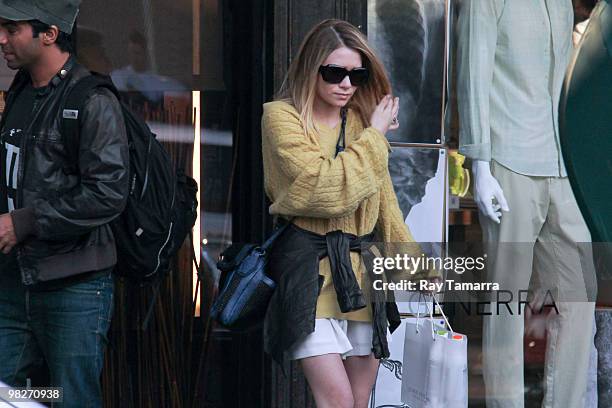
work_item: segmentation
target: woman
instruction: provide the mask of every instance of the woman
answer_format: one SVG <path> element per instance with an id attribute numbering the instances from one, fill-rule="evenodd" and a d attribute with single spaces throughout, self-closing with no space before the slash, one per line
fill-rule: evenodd
<path id="1" fill-rule="evenodd" d="M 363 280 L 367 277 L 364 262 L 359 253 L 362 242 L 374 241 L 373 232 L 376 227 L 377 240 L 388 242 L 413 242 L 397 203 L 388 170 L 389 145 L 384 134 L 398 128 L 399 99 L 391 96 L 391 87 L 383 66 L 358 30 L 345 21 L 327 20 L 314 27 L 307 35 L 291 65 L 277 100 L 265 104 L 262 122 L 265 189 L 271 201 L 270 212 L 292 223 L 276 243 L 270 256 L 270 271 L 278 286 L 268 308 L 264 328 L 266 350 L 278 361 L 299 360 L 316 401 L 318 407 L 366 407 L 377 372 L 378 359 L 388 356 L 387 333 L 400 323 L 394 302 L 372 301 Z"/>

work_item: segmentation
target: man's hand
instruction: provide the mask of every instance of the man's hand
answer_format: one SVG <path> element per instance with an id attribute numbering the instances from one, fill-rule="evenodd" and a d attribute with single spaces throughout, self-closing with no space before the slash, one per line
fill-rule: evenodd
<path id="1" fill-rule="evenodd" d="M 502 189 L 497 181 L 491 173 L 489 162 L 478 160 L 473 162 L 472 171 L 475 180 L 474 191 L 474 198 L 481 212 L 499 225 L 502 214 L 500 210 L 506 211 L 510 211 Z M 497 201 L 494 204 L 493 200 Z"/>
<path id="2" fill-rule="evenodd" d="M 14 227 L 10 214 L 2 214 L 0 217 L 0 251 L 5 254 L 9 253 L 17 243 L 17 239 L 15 234 Z"/>

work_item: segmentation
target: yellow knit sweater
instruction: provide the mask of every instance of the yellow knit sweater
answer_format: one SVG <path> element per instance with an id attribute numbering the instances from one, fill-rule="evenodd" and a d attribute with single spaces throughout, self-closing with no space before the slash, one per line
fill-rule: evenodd
<path id="1" fill-rule="evenodd" d="M 346 128 L 346 150 L 334 158 L 340 125 L 333 129 L 318 123 L 318 132 L 307 133 L 296 109 L 291 105 L 281 100 L 264 104 L 264 112 L 262 120 L 262 140 L 265 190 L 272 203 L 269 209 L 270 213 L 293 219 L 293 223 L 301 228 L 320 234 L 338 230 L 357 235 L 369 234 L 378 224 L 379 239 L 385 242 L 415 242 L 405 223 L 397 201 L 388 169 L 388 156 L 390 147 L 384 135 L 372 127 L 365 129 L 356 113 L 349 110 Z M 325 280 L 317 302 L 317 318 L 332 318 L 362 321 L 372 320 L 370 307 L 346 314 L 340 311 L 331 277 L 329 260 L 325 258 L 320 261 L 319 274 L 324 276 Z M 351 261 L 357 280 L 361 285 L 365 270 L 360 254 L 351 252 Z"/>

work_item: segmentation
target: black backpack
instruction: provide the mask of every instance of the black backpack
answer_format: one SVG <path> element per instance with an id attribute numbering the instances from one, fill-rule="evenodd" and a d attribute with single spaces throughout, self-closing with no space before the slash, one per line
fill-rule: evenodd
<path id="1" fill-rule="evenodd" d="M 116 273 L 136 281 L 150 281 L 163 274 L 169 269 L 170 263 L 193 228 L 197 217 L 197 196 L 198 186 L 194 179 L 175 169 L 168 154 L 144 120 L 134 114 L 122 100 L 110 77 L 95 73 L 78 80 L 68 94 L 64 104 L 62 134 L 67 146 L 72 149 L 78 148 L 80 124 L 78 118 L 87 97 L 95 88 L 106 88 L 113 92 L 120 101 L 129 143 L 129 166 L 130 182 L 129 195 L 126 207 L 122 214 L 111 223 L 116 242 L 118 259 Z M 77 158 L 77 151 L 70 152 L 71 157 Z"/>

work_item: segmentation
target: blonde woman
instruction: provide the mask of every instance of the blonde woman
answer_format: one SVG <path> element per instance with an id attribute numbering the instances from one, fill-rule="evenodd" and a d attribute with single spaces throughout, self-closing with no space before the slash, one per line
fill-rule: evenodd
<path id="1" fill-rule="evenodd" d="M 366 407 L 376 375 L 379 359 L 388 356 L 387 334 L 400 324 L 395 303 L 373 302 L 362 282 L 366 271 L 360 252 L 362 242 L 374 241 L 373 232 L 376 227 L 377 239 L 386 242 L 413 242 L 396 199 L 388 170 L 389 145 L 385 137 L 387 132 L 398 128 L 399 99 L 391 96 L 391 87 L 383 66 L 362 35 L 353 25 L 340 20 L 325 20 L 308 33 L 291 65 L 277 100 L 265 104 L 262 122 L 265 189 L 271 202 L 270 213 L 291 224 L 277 241 L 270 255 L 269 271 L 278 285 L 269 306 L 264 325 L 265 349 L 277 361 L 299 360 L 318 407 Z"/>

